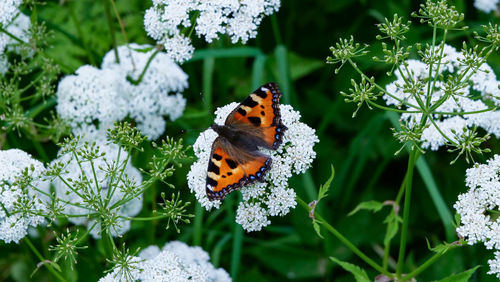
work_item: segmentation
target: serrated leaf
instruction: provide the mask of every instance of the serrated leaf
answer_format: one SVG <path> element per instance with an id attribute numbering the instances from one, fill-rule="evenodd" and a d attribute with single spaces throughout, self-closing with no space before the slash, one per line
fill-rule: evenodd
<path id="1" fill-rule="evenodd" d="M 426 239 L 427 245 L 429 250 L 434 251 L 432 252 L 443 254 L 447 252 L 452 246 L 451 244 L 447 243 L 446 242 L 438 245 L 434 247 L 431 247 L 430 243 L 426 237 Z"/>
<path id="2" fill-rule="evenodd" d="M 327 193 L 330 187 L 330 186 L 335 174 L 335 170 L 333 165 L 331 165 L 331 174 L 328 180 L 322 185 L 320 185 L 320 187 L 318 195 L 318 202 L 323 198 L 327 196 Z"/>
<path id="3" fill-rule="evenodd" d="M 478 266 L 457 274 L 453 274 L 443 279 L 436 281 L 439 282 L 465 282 L 469 281 L 469 280 L 472 275 L 480 266 L 478 264 Z"/>
<path id="4" fill-rule="evenodd" d="M 367 282 L 371 281 L 366 273 L 363 269 L 356 265 L 338 260 L 334 257 L 330 257 L 330 259 L 334 262 L 338 264 L 345 270 L 351 273 L 354 277 L 357 282 Z"/>
<path id="5" fill-rule="evenodd" d="M 347 215 L 350 216 L 354 214 L 360 210 L 369 210 L 373 212 L 377 212 L 383 207 L 383 203 L 376 201 L 365 201 L 367 202 L 362 202 L 353 210 Z"/>

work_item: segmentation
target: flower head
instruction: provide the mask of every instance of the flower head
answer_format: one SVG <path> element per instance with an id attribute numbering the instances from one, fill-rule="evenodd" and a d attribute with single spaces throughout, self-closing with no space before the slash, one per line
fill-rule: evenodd
<path id="1" fill-rule="evenodd" d="M 476 164 L 466 172 L 466 184 L 470 189 L 465 193 L 458 196 L 458 200 L 454 206 L 460 216 L 460 225 L 457 229 L 458 233 L 465 238 L 470 245 L 481 242 L 485 245 L 487 249 L 496 249 L 496 259 L 489 261 L 491 268 L 490 273 L 494 273 L 500 275 L 498 264 L 498 250 L 500 250 L 500 218 L 498 215 L 500 211 L 500 155 L 496 155 L 488 160 L 487 164 Z"/>
<path id="2" fill-rule="evenodd" d="M 156 139 L 165 131 L 165 123 L 163 116 L 169 116 L 172 121 L 177 119 L 182 115 L 187 101 L 182 97 L 181 92 L 188 87 L 187 76 L 178 65 L 175 64 L 165 53 L 161 52 L 154 54 L 155 50 L 144 51 L 152 48 L 148 45 L 129 44 L 129 46 L 121 46 L 117 48 L 120 59 L 119 63 L 116 62 L 115 54 L 113 50 L 109 51 L 104 57 L 102 65 L 102 70 L 111 70 L 118 75 L 118 82 L 120 90 L 120 98 L 127 100 L 127 109 L 128 115 L 136 120 L 138 129 L 146 136 L 150 139 Z M 137 85 L 130 82 L 130 79 L 137 80 L 148 61 L 153 54 L 154 56 L 141 80 Z"/>
<path id="3" fill-rule="evenodd" d="M 40 176 L 45 169 L 42 163 L 34 159 L 28 154 L 21 150 L 17 149 L 9 149 L 11 150 L 0 151 L 0 239 L 7 243 L 12 242 L 17 242 L 27 235 L 27 231 L 30 226 L 34 227 L 46 221 L 43 216 L 47 208 L 46 205 L 40 198 L 40 192 L 34 189 L 40 186 Z"/>
<path id="4" fill-rule="evenodd" d="M 148 45 L 132 44 L 118 47 L 119 63 L 116 59 L 113 49 L 105 55 L 101 69 L 86 65 L 79 68 L 74 75 L 67 76 L 60 81 L 57 93 L 58 100 L 57 111 L 61 117 L 67 120 L 72 128 L 85 127 L 99 120 L 99 127 L 104 129 L 111 128 L 114 122 L 123 120 L 127 116 L 135 119 L 139 130 L 150 139 L 156 139 L 164 132 L 166 123 L 163 117 L 168 115 L 172 121 L 182 116 L 186 102 L 180 93 L 187 87 L 187 76 L 165 53 L 159 52 L 153 55 L 155 51 Z M 148 67 L 143 76 L 140 75 L 149 61 Z M 139 81 L 134 84 L 130 81 Z"/>
<path id="5" fill-rule="evenodd" d="M 140 173 L 131 163 L 128 152 L 122 149 L 117 144 L 108 143 L 104 130 L 91 125 L 77 131 L 80 137 L 74 142 L 62 148 L 57 159 L 53 161 L 49 170 L 54 171 L 59 167 L 61 168 L 53 177 L 52 181 L 58 200 L 63 203 L 63 213 L 72 216 L 67 219 L 75 224 L 86 225 L 91 229 L 90 234 L 98 238 L 104 226 L 114 236 L 123 235 L 130 227 L 130 221 L 123 218 L 137 215 L 142 207 L 142 193 L 138 193 L 138 188 L 143 179 Z"/>
<path id="6" fill-rule="evenodd" d="M 149 281 L 213 281 L 222 282 L 231 281 L 231 279 L 226 271 L 221 268 L 216 269 L 209 261 L 209 255 L 199 247 L 191 247 L 180 241 L 174 241 L 166 244 L 161 251 L 158 246 L 150 246 L 146 248 L 139 253 L 139 257 L 130 256 L 125 261 L 133 262 L 118 265 L 108 274 L 99 280 L 100 282 L 109 281 L 121 281 L 125 277 L 130 280 Z"/>
<path id="7" fill-rule="evenodd" d="M 429 65 L 418 60 L 406 60 L 395 72 L 396 80 L 385 87 L 388 94 L 382 96 L 387 104 L 400 107 L 404 104 L 408 111 L 415 111 L 415 113 L 403 113 L 400 118 L 412 128 L 420 124 L 423 116 L 418 102 L 428 100 L 433 110 L 431 116 L 422 127 L 424 128 L 421 134 L 422 147 L 427 149 L 436 150 L 441 146 L 447 144 L 450 139 L 458 143 L 459 134 L 465 129 L 468 131 L 477 126 L 500 138 L 500 126 L 497 121 L 500 117 L 500 111 L 490 111 L 487 103 L 500 106 L 500 100 L 496 98 L 500 96 L 499 82 L 490 66 L 485 63 L 480 65 L 476 72 L 467 71 L 471 78 L 465 82 L 458 82 L 451 79 L 436 82 L 431 96 L 428 95 L 429 80 L 445 73 L 457 74 L 465 71 L 467 59 L 469 50 L 458 52 L 452 46 L 444 45 L 439 72 L 436 75 L 436 65 L 433 69 L 432 77 L 429 77 Z M 472 98 L 472 94 L 476 91 L 480 93 L 480 99 Z M 428 46 L 427 51 L 435 47 L 434 53 L 438 53 L 439 46 Z M 474 61 L 479 62 L 483 58 L 479 58 Z"/>
<path id="8" fill-rule="evenodd" d="M 289 129 L 284 133 L 282 145 L 275 151 L 263 150 L 263 152 L 272 158 L 271 168 L 265 177 L 265 182 L 259 182 L 243 187 L 241 191 L 244 201 L 240 203 L 237 212 L 236 220 L 246 231 L 256 231 L 270 224 L 268 216 L 286 215 L 296 204 L 294 190 L 288 186 L 288 179 L 294 174 L 304 173 L 310 166 L 316 155 L 313 149 L 314 144 L 319 141 L 315 134 L 315 130 L 300 121 L 300 113 L 296 111 L 289 105 L 280 105 L 282 123 Z M 218 135 L 211 128 L 201 133 L 193 146 L 194 151 L 198 159 L 191 167 L 188 177 L 188 185 L 202 206 L 208 209 L 214 207 L 219 208 L 221 200 L 209 201 L 205 191 L 206 183 L 206 174 L 212 143 Z M 238 104 L 232 103 L 216 110 L 215 124 L 222 124 L 230 113 Z"/>
<path id="9" fill-rule="evenodd" d="M 189 0 L 176 1 L 170 0 L 155 0 L 152 7 L 145 12 L 144 23 L 148 35 L 164 46 L 167 54 L 176 61 L 181 63 L 191 58 L 194 50 L 188 35 L 184 34 L 183 30 L 195 30 L 197 35 L 209 43 L 226 33 L 234 44 L 239 41 L 245 43 L 250 39 L 256 37 L 258 27 L 265 15 L 270 15 L 279 9 L 281 0 L 244 0 L 240 1 L 234 0 L 201 1 Z"/>

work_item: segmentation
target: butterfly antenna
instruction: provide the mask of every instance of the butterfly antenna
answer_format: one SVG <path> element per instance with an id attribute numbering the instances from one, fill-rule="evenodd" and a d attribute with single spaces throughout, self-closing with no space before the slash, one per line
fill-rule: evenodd
<path id="1" fill-rule="evenodd" d="M 212 119 L 213 121 L 215 118 L 215 117 L 212 112 L 208 103 L 205 99 L 205 98 L 202 92 L 200 92 L 200 97 L 202 101 L 205 108 L 205 109 Z"/>

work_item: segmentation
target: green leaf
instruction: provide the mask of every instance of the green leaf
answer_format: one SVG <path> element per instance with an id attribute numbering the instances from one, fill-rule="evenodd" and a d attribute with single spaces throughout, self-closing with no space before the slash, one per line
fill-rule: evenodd
<path id="1" fill-rule="evenodd" d="M 434 247 L 431 247 L 430 243 L 427 238 L 426 238 L 428 249 L 436 253 L 444 254 L 445 253 L 454 245 L 452 245 L 446 242 L 438 245 Z"/>
<path id="2" fill-rule="evenodd" d="M 350 216 L 354 214 L 360 210 L 369 210 L 373 212 L 377 212 L 384 206 L 383 203 L 376 201 L 372 201 L 374 200 L 371 201 L 361 202 L 357 207 L 348 214 L 348 216 Z"/>
<path id="3" fill-rule="evenodd" d="M 363 269 L 356 265 L 349 263 L 341 261 L 333 257 L 329 258 L 334 262 L 338 264 L 345 270 L 351 273 L 354 277 L 356 281 L 361 282 L 367 282 L 371 281 L 366 273 Z"/>
<path id="4" fill-rule="evenodd" d="M 402 222 L 402 218 L 395 214 L 394 210 L 392 210 L 389 214 L 384 221 L 388 226 L 387 231 L 384 238 L 384 245 L 388 245 L 392 239 L 397 234 L 399 227 L 399 223 Z"/>
<path id="5" fill-rule="evenodd" d="M 321 234 L 320 232 L 320 230 L 321 232 L 320 227 L 317 221 L 313 219 L 313 227 L 317 234 L 320 238 L 324 239 L 324 238 Z"/>
<path id="6" fill-rule="evenodd" d="M 318 202 L 322 199 L 327 196 L 327 193 L 331 185 L 331 183 L 333 180 L 335 174 L 335 170 L 333 165 L 331 165 L 331 174 L 328 180 L 322 185 L 320 185 L 320 187 L 318 195 Z"/>
<path id="7" fill-rule="evenodd" d="M 453 274 L 443 279 L 437 281 L 440 282 L 465 282 L 469 281 L 469 280 L 472 275 L 480 266 L 478 264 L 478 266 L 457 274 Z"/>

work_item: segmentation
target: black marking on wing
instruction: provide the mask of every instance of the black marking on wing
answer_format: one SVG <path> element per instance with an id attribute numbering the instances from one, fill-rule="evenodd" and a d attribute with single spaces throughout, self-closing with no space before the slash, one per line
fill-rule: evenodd
<path id="1" fill-rule="evenodd" d="M 225 160 L 228 165 L 231 169 L 235 169 L 238 165 L 236 162 L 230 159 L 227 159 Z"/>
<path id="2" fill-rule="evenodd" d="M 223 157 L 217 154 L 213 154 L 213 156 L 212 157 L 218 161 L 220 161 L 222 158 Z"/>
<path id="3" fill-rule="evenodd" d="M 242 108 L 238 108 L 237 111 L 237 112 L 243 116 L 246 116 L 247 112 L 243 109 Z"/>
<path id="4" fill-rule="evenodd" d="M 207 170 L 214 173 L 218 175 L 220 174 L 220 168 L 216 165 L 210 160 L 209 163 L 208 168 Z"/>
<path id="5" fill-rule="evenodd" d="M 266 92 L 261 90 L 262 87 L 261 87 L 257 89 L 254 93 L 260 97 L 264 99 L 265 98 L 267 97 L 267 93 Z"/>
<path id="6" fill-rule="evenodd" d="M 208 186 L 209 185 L 213 187 L 216 187 L 218 183 L 217 181 L 209 177 L 208 176 L 206 181 Z"/>
<path id="7" fill-rule="evenodd" d="M 252 108 L 258 105 L 258 102 L 254 101 L 250 96 L 246 98 L 242 103 L 242 105 L 247 106 Z"/>
<path id="8" fill-rule="evenodd" d="M 248 117 L 248 119 L 252 124 L 256 126 L 260 126 L 261 122 L 261 119 L 258 117 Z"/>

